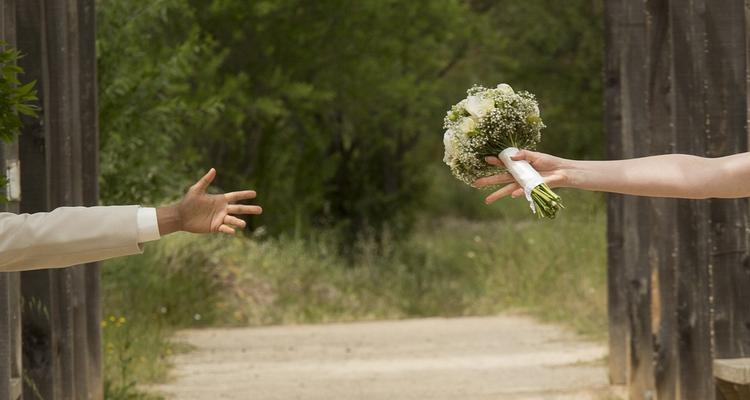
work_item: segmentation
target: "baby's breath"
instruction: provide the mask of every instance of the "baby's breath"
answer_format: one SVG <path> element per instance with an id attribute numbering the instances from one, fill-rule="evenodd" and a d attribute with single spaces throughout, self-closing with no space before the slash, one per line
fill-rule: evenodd
<path id="1" fill-rule="evenodd" d="M 445 161 L 450 167 L 453 174 L 463 182 L 470 184 L 478 178 L 495 174 L 503 170 L 485 163 L 485 156 L 496 156 L 503 150 L 509 147 L 534 149 L 541 138 L 541 131 L 545 126 L 540 116 L 538 104 L 533 94 L 524 91 L 514 92 L 508 85 L 490 89 L 480 86 L 474 86 L 467 91 L 467 98 L 452 107 L 447 113 L 444 120 L 446 150 Z M 480 117 L 471 114 L 467 111 L 468 97 L 475 96 L 493 100 L 489 105 L 495 105 Z M 466 118 L 473 118 L 475 123 L 464 123 Z M 465 132 L 466 126 L 474 127 L 472 131 Z"/>

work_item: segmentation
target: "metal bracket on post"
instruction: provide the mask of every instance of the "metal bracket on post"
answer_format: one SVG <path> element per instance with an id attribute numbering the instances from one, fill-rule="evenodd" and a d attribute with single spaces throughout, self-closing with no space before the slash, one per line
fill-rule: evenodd
<path id="1" fill-rule="evenodd" d="M 21 201 L 21 190 L 20 167 L 20 160 L 11 160 L 7 162 L 6 169 L 6 180 L 7 178 L 6 195 L 8 201 Z"/>

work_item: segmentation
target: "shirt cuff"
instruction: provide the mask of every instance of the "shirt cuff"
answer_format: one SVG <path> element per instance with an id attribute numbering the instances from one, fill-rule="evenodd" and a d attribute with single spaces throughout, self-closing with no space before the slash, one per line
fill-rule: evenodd
<path id="1" fill-rule="evenodd" d="M 161 236 L 158 227 L 158 222 L 155 208 L 150 208 L 142 207 L 138 209 L 137 216 L 138 243 L 143 243 L 160 239 Z"/>

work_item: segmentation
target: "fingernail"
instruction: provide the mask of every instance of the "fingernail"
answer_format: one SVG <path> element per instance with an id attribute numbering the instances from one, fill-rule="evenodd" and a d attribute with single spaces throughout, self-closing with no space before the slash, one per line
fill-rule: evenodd
<path id="1" fill-rule="evenodd" d="M 494 159 L 490 156 L 486 156 L 485 159 L 486 162 L 490 162 Z"/>

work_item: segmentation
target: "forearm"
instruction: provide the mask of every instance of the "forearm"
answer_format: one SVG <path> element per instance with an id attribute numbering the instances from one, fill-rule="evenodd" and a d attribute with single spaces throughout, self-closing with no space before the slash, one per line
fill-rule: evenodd
<path id="1" fill-rule="evenodd" d="M 568 178 L 568 186 L 589 190 L 655 197 L 686 198 L 696 199 L 713 197 L 718 198 L 729 198 L 750 197 L 750 154 L 745 153 L 713 159 L 675 154 L 614 161 L 568 161 L 566 167 Z"/>
<path id="2" fill-rule="evenodd" d="M 7 213 L 0 213 L 0 272 L 5 272 L 60 267 L 98 261 L 110 258 L 141 253 L 143 249 L 139 246 L 137 220 L 138 206 L 124 206 L 122 207 L 63 207 L 48 213 L 26 214 L 19 215 Z"/>

